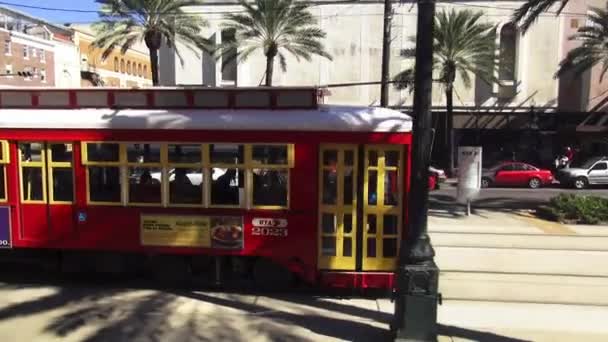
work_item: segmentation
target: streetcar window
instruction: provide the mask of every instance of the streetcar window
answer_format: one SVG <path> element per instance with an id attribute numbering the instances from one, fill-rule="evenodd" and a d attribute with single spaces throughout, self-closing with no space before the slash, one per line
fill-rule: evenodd
<path id="1" fill-rule="evenodd" d="M 45 190 L 44 153 L 44 143 L 23 142 L 18 145 L 20 153 L 21 187 L 21 191 L 22 201 L 27 202 L 43 202 L 46 200 L 44 188 Z"/>
<path id="2" fill-rule="evenodd" d="M 19 147 L 21 154 L 21 162 L 42 162 L 42 157 L 43 143 L 19 143 Z"/>
<path id="3" fill-rule="evenodd" d="M 5 165 L 9 162 L 8 153 L 8 143 L 5 141 L 0 141 L 0 201 L 7 201 L 6 190 L 6 186 Z"/>
<path id="4" fill-rule="evenodd" d="M 337 180 L 336 182 L 337 177 L 336 170 L 323 170 L 323 196 L 322 203 L 325 204 L 332 205 L 336 204 L 337 200 Z"/>
<path id="5" fill-rule="evenodd" d="M 215 167 L 211 169 L 211 204 L 213 205 L 242 206 L 244 201 L 244 177 L 243 170 L 238 168 L 221 168 Z"/>
<path id="6" fill-rule="evenodd" d="M 51 158 L 50 162 L 66 162 L 71 163 L 73 158 L 72 144 L 60 143 L 51 143 L 50 146 Z"/>
<path id="7" fill-rule="evenodd" d="M 252 145 L 252 159 L 253 163 L 256 163 L 270 165 L 288 165 L 288 145 Z"/>
<path id="8" fill-rule="evenodd" d="M 120 171 L 120 167 L 94 166 L 89 166 L 87 170 L 88 174 L 89 202 L 112 203 L 121 203 L 121 192 Z"/>
<path id="9" fill-rule="evenodd" d="M 398 187 L 397 170 L 386 170 L 384 180 L 384 205 L 398 205 L 398 191 L 399 191 Z"/>
<path id="10" fill-rule="evenodd" d="M 196 163 L 200 163 L 202 159 L 201 158 L 201 145 L 187 144 L 168 144 L 168 161 L 171 163 L 179 163 L 183 164 Z"/>
<path id="11" fill-rule="evenodd" d="M 71 167 L 53 167 L 51 172 L 53 184 L 52 193 L 53 196 L 51 200 L 54 201 L 70 202 L 73 201 L 73 175 Z"/>
<path id="12" fill-rule="evenodd" d="M 208 147 L 210 148 L 210 153 L 211 163 L 218 164 L 242 164 L 244 161 L 244 146 L 236 144 L 212 144 Z"/>
<path id="13" fill-rule="evenodd" d="M 288 179 L 289 177 L 287 169 L 253 169 L 253 202 L 254 206 L 277 206 L 286 207 L 287 205 L 288 189 Z"/>
<path id="14" fill-rule="evenodd" d="M 144 144 L 136 143 L 127 144 L 127 161 L 130 163 L 160 163 L 161 159 L 160 157 L 161 153 L 161 145 L 157 144 L 143 143 Z"/>
<path id="15" fill-rule="evenodd" d="M 6 165 L 0 164 L 0 201 L 6 201 L 7 197 L 6 198 L 5 180 L 6 182 L 5 173 L 5 166 Z"/>
<path id="16" fill-rule="evenodd" d="M 48 169 L 50 189 L 49 190 L 50 202 L 72 202 L 74 196 L 72 160 L 73 156 L 73 152 L 72 144 L 68 143 L 47 143 L 48 153 Z"/>
<path id="17" fill-rule="evenodd" d="M 118 162 L 120 159 L 120 148 L 118 143 L 92 143 L 88 142 L 90 143 L 86 143 L 86 155 L 85 162 Z"/>
<path id="18" fill-rule="evenodd" d="M 161 202 L 162 190 L 162 175 L 161 168 L 139 167 L 128 167 L 129 181 L 129 203 L 160 204 Z"/>
<path id="19" fill-rule="evenodd" d="M 169 170 L 169 196 L 171 204 L 176 204 L 201 205 L 203 196 L 203 173 L 201 169 L 187 168 L 179 168 Z"/>
<path id="20" fill-rule="evenodd" d="M 22 189 L 23 201 L 44 201 L 43 182 L 43 167 L 22 167 Z"/>

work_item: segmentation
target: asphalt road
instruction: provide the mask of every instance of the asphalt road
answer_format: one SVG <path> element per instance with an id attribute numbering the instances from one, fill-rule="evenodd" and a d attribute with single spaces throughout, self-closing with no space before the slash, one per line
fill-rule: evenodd
<path id="1" fill-rule="evenodd" d="M 599 196 L 608 198 L 608 187 L 580 190 L 559 188 L 555 186 L 537 189 L 517 188 L 494 188 L 482 189 L 478 198 L 473 202 L 473 206 L 478 208 L 499 209 L 533 209 L 548 202 L 551 198 L 563 193 L 567 193 Z M 459 204 L 456 202 L 457 194 L 456 186 L 450 184 L 442 184 L 441 189 L 430 192 L 430 205 L 431 209 L 445 209 Z"/>

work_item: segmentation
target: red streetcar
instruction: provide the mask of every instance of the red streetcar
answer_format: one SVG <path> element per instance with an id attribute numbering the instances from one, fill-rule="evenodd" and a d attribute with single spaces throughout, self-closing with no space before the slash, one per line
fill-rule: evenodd
<path id="1" fill-rule="evenodd" d="M 9 249 L 3 255 L 39 256 L 65 270 L 94 270 L 116 272 L 150 271 L 158 280 L 173 279 L 186 280 L 192 276 L 208 276 L 211 280 L 248 279 L 263 287 L 285 286 L 295 279 L 320 286 L 356 288 L 391 288 L 406 212 L 412 122 L 408 115 L 384 108 L 321 105 L 318 88 L 156 89 L 91 89 L 2 89 L 0 93 L 0 246 Z"/>
<path id="2" fill-rule="evenodd" d="M 539 188 L 542 186 L 551 184 L 554 179 L 552 172 L 549 170 L 543 170 L 529 164 L 520 162 L 505 162 L 483 171 L 481 185 L 485 188 L 492 186 L 526 186 L 533 189 Z"/>

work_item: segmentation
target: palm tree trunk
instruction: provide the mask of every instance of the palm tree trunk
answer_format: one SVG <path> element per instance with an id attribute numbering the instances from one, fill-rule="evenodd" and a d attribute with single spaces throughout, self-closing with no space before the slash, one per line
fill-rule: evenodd
<path id="1" fill-rule="evenodd" d="M 444 151 L 446 151 L 445 166 L 445 170 L 448 171 L 452 176 L 453 172 L 453 158 L 454 154 L 453 137 L 453 84 L 448 84 L 445 89 L 446 95 L 446 105 L 445 128 L 445 140 L 446 147 Z"/>
<path id="2" fill-rule="evenodd" d="M 274 56 L 269 55 L 268 57 L 267 55 L 266 68 L 266 77 L 265 85 L 269 87 L 272 86 L 273 69 L 274 63 Z"/>
<path id="3" fill-rule="evenodd" d="M 153 86 L 158 86 L 159 84 L 159 80 L 158 59 L 158 49 L 150 48 L 149 49 L 150 55 L 150 59 L 152 76 Z"/>

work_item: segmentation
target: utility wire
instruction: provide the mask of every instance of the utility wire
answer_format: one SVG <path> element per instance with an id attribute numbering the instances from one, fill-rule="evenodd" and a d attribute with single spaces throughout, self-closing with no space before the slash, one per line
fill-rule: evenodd
<path id="1" fill-rule="evenodd" d="M 82 13 L 99 13 L 101 10 L 89 10 L 70 8 L 47 7 L 21 4 L 3 1 L 0 1 L 0 5 L 4 5 L 24 8 L 51 11 Z M 445 3 L 439 3 L 438 5 L 448 5 L 471 7 L 513 11 L 517 9 L 515 8 L 503 7 L 465 3 L 451 2 L 447 2 Z M 231 11 L 209 12 L 192 12 L 178 13 L 181 15 L 188 16 L 194 14 L 231 14 L 246 13 L 246 11 Z M 585 16 L 588 13 L 562 12 L 560 13 L 564 15 Z M 324 3 L 316 3 L 309 6 L 311 7 L 315 7 L 324 5 Z M 544 11 L 544 13 L 553 14 L 557 15 L 558 13 L 554 11 Z M 346 4 L 353 4 L 353 1 L 342 1 Z M 408 13 L 400 14 L 395 12 L 395 15 L 404 15 Z M 334 16 L 342 16 L 345 14 L 337 14 Z M 172 14 L 170 13 L 162 12 L 161 14 Z M 364 14 L 356 14 L 359 15 L 366 15 Z"/>

